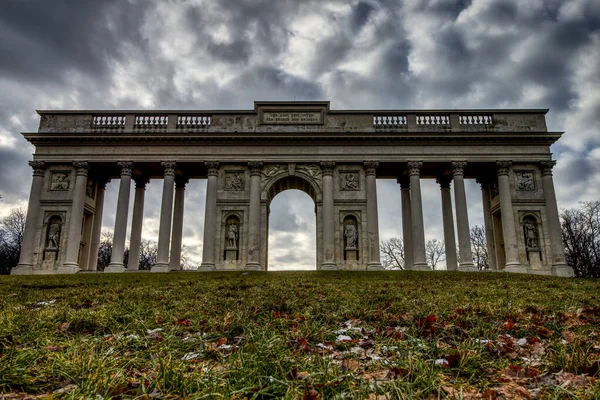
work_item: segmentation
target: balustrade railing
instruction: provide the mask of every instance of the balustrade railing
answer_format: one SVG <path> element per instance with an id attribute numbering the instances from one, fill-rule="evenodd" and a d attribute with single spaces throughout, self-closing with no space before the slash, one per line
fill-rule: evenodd
<path id="1" fill-rule="evenodd" d="M 431 115 L 426 114 L 422 115 L 418 114 L 416 116 L 416 125 L 438 125 L 440 126 L 445 125 L 450 126 L 450 119 L 449 115 L 441 114 L 429 114 Z"/>
<path id="2" fill-rule="evenodd" d="M 208 115 L 178 115 L 176 129 L 185 129 L 206 128 L 211 125 L 211 117 Z"/>
<path id="3" fill-rule="evenodd" d="M 406 115 L 373 115 L 373 124 L 375 128 L 405 128 L 407 125 L 407 120 Z"/>
<path id="4" fill-rule="evenodd" d="M 125 115 L 94 115 L 92 119 L 92 128 L 97 129 L 124 129 L 126 119 Z"/>
<path id="5" fill-rule="evenodd" d="M 478 115 L 472 114 L 474 115 L 468 114 L 470 115 L 459 115 L 459 123 L 462 125 L 492 125 L 493 122 L 492 115 Z"/>
<path id="6" fill-rule="evenodd" d="M 168 122 L 168 115 L 136 115 L 135 118 L 134 128 L 139 129 L 149 128 L 152 129 L 158 129 L 167 128 Z"/>

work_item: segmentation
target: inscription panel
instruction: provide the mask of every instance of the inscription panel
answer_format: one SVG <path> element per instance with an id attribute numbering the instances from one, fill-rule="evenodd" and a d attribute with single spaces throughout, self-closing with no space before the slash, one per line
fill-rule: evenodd
<path id="1" fill-rule="evenodd" d="M 262 114 L 262 118 L 261 123 L 264 124 L 286 125 L 299 124 L 322 124 L 322 111 L 264 111 Z"/>

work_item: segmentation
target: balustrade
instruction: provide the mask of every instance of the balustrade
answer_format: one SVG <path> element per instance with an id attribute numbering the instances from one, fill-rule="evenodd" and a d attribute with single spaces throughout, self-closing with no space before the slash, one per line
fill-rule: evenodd
<path id="1" fill-rule="evenodd" d="M 439 114 L 433 114 L 429 115 L 426 114 L 422 115 L 416 115 L 416 125 L 450 125 L 450 119 L 449 115 Z"/>
<path id="2" fill-rule="evenodd" d="M 459 123 L 462 125 L 492 125 L 493 122 L 492 115 L 459 115 Z"/>
<path id="3" fill-rule="evenodd" d="M 123 115 L 95 115 L 92 119 L 92 128 L 115 129 L 123 129 L 125 125 L 126 117 Z"/>
<path id="4" fill-rule="evenodd" d="M 134 126 L 136 129 L 151 128 L 166 128 L 168 124 L 168 115 L 135 115 L 135 121 Z"/>
<path id="5" fill-rule="evenodd" d="M 373 124 L 375 128 L 402 128 L 407 126 L 407 120 L 406 115 L 373 115 Z"/>
<path id="6" fill-rule="evenodd" d="M 178 115 L 176 129 L 184 129 L 205 128 L 211 126 L 211 117 L 207 115 Z"/>

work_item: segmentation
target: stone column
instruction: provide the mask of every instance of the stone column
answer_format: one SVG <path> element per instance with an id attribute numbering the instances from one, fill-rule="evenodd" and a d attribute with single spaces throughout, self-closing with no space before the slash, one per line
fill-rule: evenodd
<path id="1" fill-rule="evenodd" d="M 540 162 L 542 173 L 542 182 L 546 205 L 546 212 L 552 252 L 552 274 L 556 276 L 564 276 L 568 277 L 574 275 L 574 271 L 567 264 L 565 258 L 560 221 L 555 192 L 552 174 L 552 169 L 557 161 L 549 160 L 545 160 Z"/>
<path id="2" fill-rule="evenodd" d="M 184 206 L 185 190 L 186 185 L 189 181 L 187 177 L 181 176 L 175 179 L 176 188 L 175 193 L 175 199 L 173 221 L 173 228 L 171 244 L 171 248 L 170 267 L 171 271 L 180 270 L 181 268 L 182 236 L 183 232 Z"/>
<path id="3" fill-rule="evenodd" d="M 366 175 L 367 214 L 367 229 L 369 248 L 369 261 L 367 267 L 368 270 L 382 270 L 383 268 L 380 261 L 380 246 L 379 241 L 378 218 L 377 190 L 376 185 L 376 170 L 379 164 L 377 161 L 367 161 L 364 163 Z"/>
<path id="4" fill-rule="evenodd" d="M 464 169 L 467 164 L 465 161 L 454 161 L 451 163 L 453 174 L 456 208 L 457 228 L 458 236 L 460 261 L 459 270 L 466 271 L 476 271 L 477 269 L 474 265 L 472 259 L 472 254 L 470 238 L 470 229 L 468 219 L 468 210 L 464 182 Z"/>
<path id="5" fill-rule="evenodd" d="M 252 161 L 248 163 L 250 174 L 250 188 L 249 211 L 248 244 L 248 252 L 246 269 L 253 270 L 261 270 L 260 257 L 261 248 L 260 243 L 260 235 L 261 209 L 260 204 L 261 182 L 261 170 L 264 163 L 256 161 Z"/>
<path id="6" fill-rule="evenodd" d="M 31 274 L 33 270 L 33 259 L 35 236 L 39 214 L 39 205 L 44 182 L 45 168 L 45 163 L 41 161 L 30 161 L 29 164 L 33 170 L 33 178 L 31 187 L 23 239 L 19 261 L 18 265 L 11 270 L 11 275 Z"/>
<path id="7" fill-rule="evenodd" d="M 456 247 L 456 241 L 455 237 L 454 224 L 451 195 L 450 190 L 450 183 L 452 178 L 448 176 L 441 176 L 436 179 L 440 186 L 441 194 L 442 212 L 445 249 L 447 270 L 451 271 L 456 270 L 458 265 Z"/>
<path id="8" fill-rule="evenodd" d="M 202 263 L 200 267 L 200 271 L 210 271 L 215 269 L 216 235 L 217 207 L 218 176 L 219 162 L 214 161 L 204 162 L 207 169 L 207 187 L 205 209 L 203 247 L 203 252 Z"/>
<path id="9" fill-rule="evenodd" d="M 107 178 L 103 178 L 97 180 L 96 207 L 90 243 L 90 259 L 88 263 L 88 270 L 93 271 L 97 271 L 98 255 L 101 239 L 101 235 L 103 212 L 105 192 L 106 184 L 111 180 Z"/>
<path id="10" fill-rule="evenodd" d="M 413 239 L 414 252 L 413 255 L 414 259 L 413 270 L 430 270 L 426 262 L 424 224 L 420 182 L 420 172 L 423 165 L 423 161 L 409 161 L 408 166 L 410 179 L 411 205 L 411 216 Z"/>
<path id="11" fill-rule="evenodd" d="M 333 270 L 337 269 L 335 262 L 335 232 L 334 227 L 335 225 L 333 191 L 333 175 L 335 163 L 330 161 L 320 163 L 323 179 L 323 203 L 322 207 L 323 223 L 323 262 L 321 266 L 321 270 Z"/>
<path id="12" fill-rule="evenodd" d="M 483 214 L 486 243 L 486 246 L 488 254 L 489 271 L 496 271 L 498 270 L 496 258 L 496 253 L 492 221 L 491 208 L 491 199 L 489 187 L 490 180 L 485 178 L 478 178 L 476 182 L 480 183 L 482 195 Z"/>
<path id="13" fill-rule="evenodd" d="M 73 200 L 69 219 L 69 223 L 67 243 L 65 260 L 62 266 L 57 269 L 57 273 L 75 273 L 81 271 L 78 264 L 84 207 L 86 193 L 88 170 L 88 162 L 74 162 L 73 164 L 76 169 L 76 178 L 73 193 Z"/>
<path id="14" fill-rule="evenodd" d="M 121 170 L 121 174 L 115 222 L 111 260 L 110 264 L 103 271 L 109 273 L 114 272 L 125 272 L 124 257 L 129 201 L 131 185 L 133 163 L 129 161 L 117 163 Z"/>
<path id="15" fill-rule="evenodd" d="M 509 171 L 512 161 L 497 161 L 496 165 L 497 169 L 498 179 L 499 196 L 501 213 L 502 226 L 506 264 L 504 270 L 506 272 L 526 273 L 526 269 L 521 266 L 518 256 L 518 247 L 516 233 L 514 213 L 512 205 L 512 198 L 509 177 Z"/>
<path id="16" fill-rule="evenodd" d="M 411 208 L 410 189 L 410 182 L 408 176 L 401 176 L 397 180 L 401 187 L 402 228 L 403 234 L 404 255 L 405 267 L 406 270 L 412 270 L 414 262 L 414 249 L 413 244 Z"/>
<path id="17" fill-rule="evenodd" d="M 159 228 L 157 263 L 151 268 L 151 272 L 169 272 L 169 259 L 170 237 L 172 220 L 173 206 L 174 179 L 176 166 L 176 162 L 172 161 L 164 161 L 160 163 L 164 169 L 164 179 L 160 221 Z"/>
<path id="18" fill-rule="evenodd" d="M 143 219 L 145 195 L 146 186 L 150 180 L 146 177 L 140 177 L 135 178 L 135 188 L 134 201 L 130 239 L 130 247 L 127 271 L 135 271 L 139 270 L 141 246 L 142 237 Z"/>

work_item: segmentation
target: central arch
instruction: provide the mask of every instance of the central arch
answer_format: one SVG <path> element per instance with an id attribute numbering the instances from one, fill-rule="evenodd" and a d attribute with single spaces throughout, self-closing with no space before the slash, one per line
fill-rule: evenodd
<path id="1" fill-rule="evenodd" d="M 314 204 L 315 226 L 314 234 L 315 242 L 314 248 L 315 252 L 314 258 L 315 262 L 315 269 L 317 269 L 321 262 L 321 244 L 319 238 L 319 232 L 321 232 L 321 224 L 320 217 L 322 201 L 320 182 L 313 177 L 306 177 L 295 175 L 281 174 L 268 181 L 265 186 L 263 194 L 266 201 L 266 221 L 265 225 L 266 229 L 265 236 L 266 241 L 265 258 L 265 269 L 269 270 L 269 248 L 270 244 L 269 237 L 270 219 L 271 205 L 275 197 L 279 194 L 285 191 L 292 190 L 300 191 L 306 194 L 312 199 Z"/>

